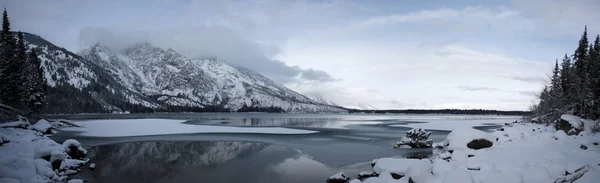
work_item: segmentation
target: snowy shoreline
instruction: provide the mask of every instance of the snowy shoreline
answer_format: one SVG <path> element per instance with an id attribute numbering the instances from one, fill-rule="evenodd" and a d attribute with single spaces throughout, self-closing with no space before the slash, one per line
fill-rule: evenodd
<path id="1" fill-rule="evenodd" d="M 328 182 L 373 183 L 435 183 L 466 182 L 489 183 L 500 182 L 504 183 L 517 182 L 531 183 L 544 182 L 561 182 L 594 183 L 600 182 L 600 134 L 594 134 L 586 130 L 581 131 L 578 135 L 567 136 L 564 131 L 540 124 L 524 123 L 517 123 L 506 125 L 490 133 L 483 132 L 472 128 L 459 128 L 452 131 L 443 142 L 434 144 L 439 148 L 433 148 L 434 156 L 428 159 L 383 158 L 372 160 L 373 171 L 362 172 L 358 175 L 358 179 L 351 179 L 341 172 L 327 179 Z M 493 146 L 488 148 L 474 149 L 469 148 L 467 144 L 476 139 L 485 139 L 493 142 Z M 578 118 L 568 118 L 572 119 L 585 121 Z"/>
<path id="2" fill-rule="evenodd" d="M 41 120 L 34 124 L 24 121 L 9 122 L 0 124 L 0 158 L 0 182 L 5 183 L 20 183 L 66 182 L 73 183 L 83 182 L 82 180 L 76 179 L 70 179 L 69 176 L 75 174 L 80 171 L 80 168 L 87 164 L 89 160 L 86 157 L 87 151 L 83 148 L 79 142 L 73 139 L 68 139 L 61 144 L 49 138 L 48 134 L 52 134 L 53 129 L 65 127 L 74 127 L 75 125 L 69 122 L 61 121 L 49 122 L 45 120 Z"/>

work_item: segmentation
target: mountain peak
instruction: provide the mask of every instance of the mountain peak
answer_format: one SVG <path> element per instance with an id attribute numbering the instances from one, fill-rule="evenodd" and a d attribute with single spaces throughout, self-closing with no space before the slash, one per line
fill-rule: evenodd
<path id="1" fill-rule="evenodd" d="M 94 44 L 91 48 L 90 46 L 90 51 L 97 52 L 107 52 L 109 51 L 108 47 L 107 47 L 103 45 L 98 42 L 99 43 Z"/>

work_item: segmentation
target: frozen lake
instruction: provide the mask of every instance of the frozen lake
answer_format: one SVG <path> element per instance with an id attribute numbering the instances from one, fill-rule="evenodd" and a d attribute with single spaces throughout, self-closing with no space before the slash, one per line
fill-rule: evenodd
<path id="1" fill-rule="evenodd" d="M 430 153 L 432 149 L 393 149 L 392 146 L 412 127 L 426 128 L 434 133 L 430 136 L 436 142 L 441 141 L 451 129 L 462 126 L 470 126 L 484 130 L 493 128 L 497 125 L 518 120 L 520 116 L 450 115 L 377 115 L 355 114 L 281 114 L 247 113 L 217 114 L 207 113 L 187 113 L 183 114 L 145 114 L 57 116 L 53 118 L 70 119 L 85 127 L 81 129 L 68 129 L 52 137 L 58 141 L 74 137 L 90 150 L 90 158 L 98 165 L 95 171 L 85 171 L 79 175 L 91 182 L 324 182 L 327 177 L 340 171 L 344 171 L 350 176 L 355 177 L 359 171 L 371 170 L 370 161 L 376 158 Z"/>

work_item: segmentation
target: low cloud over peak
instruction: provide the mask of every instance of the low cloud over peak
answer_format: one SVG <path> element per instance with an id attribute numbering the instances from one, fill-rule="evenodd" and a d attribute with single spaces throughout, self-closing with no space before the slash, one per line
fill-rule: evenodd
<path id="1" fill-rule="evenodd" d="M 191 58 L 202 57 L 210 57 L 222 60 L 236 66 L 247 68 L 265 75 L 270 78 L 282 83 L 292 82 L 298 79 L 319 82 L 331 82 L 336 80 L 325 71 L 312 69 L 311 68 L 305 69 L 298 66 L 290 66 L 283 62 L 275 59 L 270 59 L 268 53 L 275 54 L 280 51 L 275 47 L 266 47 L 250 40 L 245 39 L 239 35 L 235 31 L 223 26 L 198 26 L 194 27 L 174 28 L 157 31 L 115 31 L 100 27 L 89 27 L 84 29 L 80 32 L 79 39 L 82 48 L 89 47 L 97 43 L 105 46 L 114 51 L 118 51 L 134 45 L 147 42 L 162 48 L 171 48 Z"/>

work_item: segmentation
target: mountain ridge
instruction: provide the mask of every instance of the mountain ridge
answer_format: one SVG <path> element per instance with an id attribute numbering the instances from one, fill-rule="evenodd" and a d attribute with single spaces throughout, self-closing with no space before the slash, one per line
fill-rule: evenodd
<path id="1" fill-rule="evenodd" d="M 28 48 L 37 50 L 45 71 L 49 90 L 49 100 L 50 106 L 57 106 L 66 105 L 65 110 L 55 109 L 49 109 L 48 113 L 90 113 L 107 112 L 112 113 L 135 112 L 235 112 L 243 108 L 258 111 L 262 109 L 276 109 L 280 112 L 346 112 L 344 108 L 337 106 L 321 103 L 287 88 L 258 73 L 245 68 L 232 66 L 218 59 L 207 59 L 189 58 L 170 48 L 165 49 L 146 43 L 137 44 L 120 51 L 113 51 L 100 44 L 96 44 L 76 54 L 57 46 L 37 35 L 28 33 L 23 33 Z M 73 97 L 77 100 L 66 100 Z M 93 108 L 88 110 L 84 108 Z"/>

